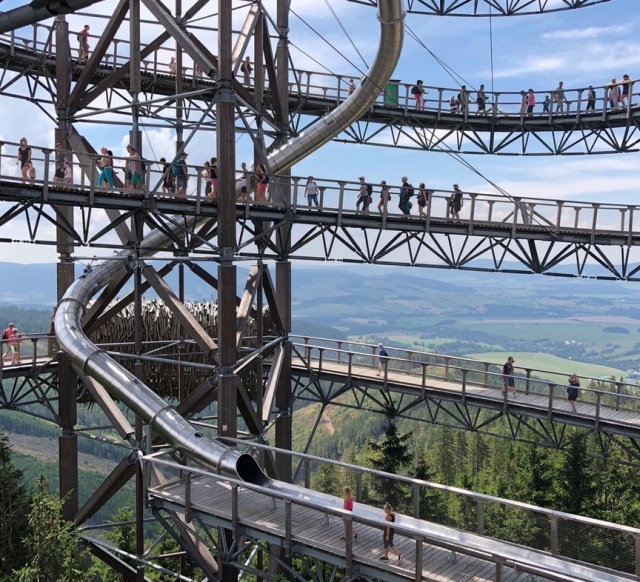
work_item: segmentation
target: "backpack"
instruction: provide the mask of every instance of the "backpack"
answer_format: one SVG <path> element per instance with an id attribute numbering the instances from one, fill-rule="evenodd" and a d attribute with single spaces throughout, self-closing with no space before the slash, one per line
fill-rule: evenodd
<path id="1" fill-rule="evenodd" d="M 172 175 L 177 176 L 179 176 L 181 172 L 180 171 L 180 167 L 177 165 L 173 165 L 171 169 L 171 171 Z"/>
<path id="2" fill-rule="evenodd" d="M 407 190 L 406 188 L 407 194 L 407 199 L 408 199 L 414 195 L 414 189 L 412 185 L 410 184 L 409 183 Z"/>
<path id="3" fill-rule="evenodd" d="M 141 156 L 140 160 L 141 168 L 141 172 L 143 176 L 146 174 L 147 165 L 147 161 L 143 158 Z"/>
<path id="4" fill-rule="evenodd" d="M 411 94 L 415 95 L 417 94 L 421 94 L 421 92 L 420 88 L 416 85 L 417 86 L 413 86 L 411 90 Z"/>
<path id="5" fill-rule="evenodd" d="M 1 338 L 2 340 L 6 340 L 9 339 L 9 336 L 6 329 L 4 330 L 3 330 Z"/>
<path id="6" fill-rule="evenodd" d="M 371 198 L 373 193 L 373 186 L 370 184 L 368 184 L 367 187 L 367 191 L 369 198 Z"/>

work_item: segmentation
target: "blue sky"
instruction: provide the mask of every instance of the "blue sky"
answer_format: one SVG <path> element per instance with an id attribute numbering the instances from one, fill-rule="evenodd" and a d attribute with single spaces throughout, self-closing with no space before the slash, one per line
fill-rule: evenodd
<path id="1" fill-rule="evenodd" d="M 566 89 L 604 84 L 627 73 L 634 79 L 640 79 L 639 0 L 613 0 L 600 5 L 556 13 L 514 17 L 474 18 L 407 15 L 406 24 L 422 41 L 429 51 L 406 34 L 402 56 L 394 77 L 410 84 L 420 77 L 428 85 L 455 88 L 460 82 L 476 88 L 482 83 L 499 91 L 551 90 L 563 79 Z M 640 171 L 636 153 L 615 155 L 564 157 L 499 157 L 482 155 L 466 156 L 466 160 L 480 173 L 513 195 L 575 200 L 635 203 Z M 302 53 L 296 46 L 324 65 L 330 72 L 359 78 L 373 58 L 378 47 L 378 26 L 375 9 L 343 0 L 292 0 L 291 32 L 293 62 L 300 69 L 320 70 L 320 66 Z M 421 152 L 389 148 L 330 143 L 297 165 L 293 174 L 312 174 L 318 178 L 355 180 L 360 174 L 375 182 L 384 179 L 393 184 L 406 174 L 414 184 L 423 181 L 435 189 L 449 189 L 454 181 L 467 191 L 494 192 L 488 182 L 445 153 Z M 28 103 L 0 96 L 4 113 L 0 138 L 15 142 L 25 133 L 32 144 L 53 146 L 53 124 L 38 109 Z M 85 124 L 77 126 L 96 148 L 105 145 L 121 156 L 128 140 L 126 128 Z M 145 128 L 145 157 L 171 156 L 175 136 L 168 130 Z M 56 260 L 52 252 L 16 244 L 12 259 L 21 262 Z M 194 164 L 193 152 L 203 152 L 203 158 L 215 155 L 215 137 L 204 133 L 195 136 L 190 148 Z M 99 33 L 105 21 L 89 16 L 69 15 L 71 31 L 79 30 L 86 21 L 92 23 L 92 33 Z M 250 161 L 251 141 L 245 136 L 237 137 L 236 161 Z M 109 14 L 117 2 L 105 0 L 87 12 Z M 24 238 L 19 222 L 6 227 L 14 238 Z M 201 32 L 203 42 L 216 47 L 214 33 Z M 428 51 L 446 63 L 457 75 L 454 79 Z M 1 4 L 4 11 L 25 3 L 6 0 Z M 143 39 L 153 35 L 153 26 L 147 25 L 143 31 Z M 275 17 L 275 0 L 264 2 Z M 321 38 L 309 29 L 303 20 L 319 31 Z M 206 13 L 211 15 L 217 5 L 216 1 Z M 243 18 L 238 10 L 238 27 Z"/>

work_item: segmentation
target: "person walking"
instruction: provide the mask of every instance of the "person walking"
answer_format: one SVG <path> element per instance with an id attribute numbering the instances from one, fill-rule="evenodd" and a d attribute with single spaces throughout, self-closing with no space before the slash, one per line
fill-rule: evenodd
<path id="1" fill-rule="evenodd" d="M 576 407 L 576 401 L 578 396 L 580 384 L 579 378 L 576 374 L 572 374 L 568 379 L 567 395 L 569 403 L 571 407 L 572 412 L 577 412 Z"/>
<path id="2" fill-rule="evenodd" d="M 371 194 L 370 187 L 372 192 L 372 187 L 366 184 L 364 176 L 359 177 L 360 185 L 358 192 L 358 196 L 356 204 L 356 214 L 362 213 L 364 215 L 369 215 L 369 206 L 370 202 L 369 199 Z"/>
<path id="3" fill-rule="evenodd" d="M 402 556 L 399 549 L 394 545 L 394 537 L 395 531 L 392 526 L 385 526 L 383 533 L 383 545 L 384 555 L 379 558 L 381 561 L 389 561 L 388 553 L 390 548 L 397 556 L 399 564 Z M 396 518 L 392 505 L 387 502 L 384 504 L 385 520 L 387 522 L 394 523 Z"/>
<path id="4" fill-rule="evenodd" d="M 350 486 L 344 486 L 343 491 L 344 495 L 343 502 L 343 509 L 352 513 L 354 504 L 351 488 Z M 340 539 L 345 542 L 347 535 L 347 521 L 348 520 L 344 519 L 344 535 Z M 359 535 L 353 527 L 352 529 L 354 541 L 358 540 Z"/>
<path id="5" fill-rule="evenodd" d="M 85 24 L 82 30 L 77 33 L 77 38 L 79 45 L 78 52 L 79 50 L 79 62 L 86 62 L 89 56 L 90 45 L 89 44 L 88 39 L 90 27 L 89 24 Z"/>
<path id="6" fill-rule="evenodd" d="M 1 338 L 4 344 L 3 349 L 3 353 L 2 358 L 3 362 L 7 356 L 11 355 L 11 347 L 9 341 L 11 339 L 14 327 L 14 323 L 9 323 L 8 327 L 3 330 Z M 6 346 L 6 353 L 4 350 L 4 346 Z"/>
<path id="7" fill-rule="evenodd" d="M 386 211 L 388 203 L 390 199 L 390 190 L 385 180 L 381 180 L 381 184 L 380 199 L 377 208 L 380 214 L 382 214 Z"/>
<path id="8" fill-rule="evenodd" d="M 113 170 L 113 157 L 109 155 L 109 151 L 104 145 L 101 149 L 101 156 L 98 160 L 98 165 L 101 170 L 98 179 L 98 187 L 108 188 L 114 189 L 113 176 L 112 172 Z"/>
<path id="9" fill-rule="evenodd" d="M 458 184 L 454 184 L 453 187 L 454 189 L 449 199 L 449 205 L 451 217 L 452 219 L 459 220 L 459 213 L 463 206 L 463 193 L 459 188 Z"/>
<path id="10" fill-rule="evenodd" d="M 26 137 L 22 137 L 20 141 L 20 146 L 19 146 L 16 158 L 16 163 L 20 165 L 21 171 L 22 183 L 26 183 L 28 179 L 28 164 L 31 160 L 31 148 L 27 145 L 27 141 Z"/>
<path id="11" fill-rule="evenodd" d="M 389 355 L 382 343 L 378 343 L 378 351 L 379 363 L 377 376 L 380 376 L 385 373 L 387 365 L 389 359 Z"/>
<path id="12" fill-rule="evenodd" d="M 251 63 L 250 56 L 246 56 L 244 62 L 243 60 L 240 68 L 243 75 L 243 83 L 247 88 L 250 87 L 250 83 L 251 83 L 250 79 L 252 71 L 252 67 Z"/>
<path id="13" fill-rule="evenodd" d="M 509 356 L 506 363 L 503 366 L 502 372 L 503 376 L 503 387 L 502 391 L 504 395 L 508 389 L 511 390 L 513 397 L 515 398 L 517 394 L 516 394 L 514 378 L 514 367 L 513 365 L 515 361 L 513 357 Z"/>
<path id="14" fill-rule="evenodd" d="M 304 195 L 307 199 L 308 206 L 311 210 L 312 205 L 315 204 L 316 208 L 319 206 L 318 201 L 318 188 L 313 178 L 313 176 L 309 176 L 304 191 Z"/>
<path id="15" fill-rule="evenodd" d="M 419 216 L 424 218 L 428 215 L 425 214 L 425 208 L 427 207 L 429 199 L 429 192 L 426 188 L 424 183 L 420 183 L 418 188 L 417 201 L 418 206 Z"/>
<path id="16" fill-rule="evenodd" d="M 11 365 L 21 364 L 19 357 L 20 357 L 20 335 L 17 328 L 15 326 L 12 331 L 11 337 L 9 340 L 9 344 L 12 356 Z"/>

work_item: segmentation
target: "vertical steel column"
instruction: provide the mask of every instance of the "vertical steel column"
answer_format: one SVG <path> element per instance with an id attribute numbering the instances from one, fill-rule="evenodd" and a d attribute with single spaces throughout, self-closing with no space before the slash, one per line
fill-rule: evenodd
<path id="1" fill-rule="evenodd" d="M 218 30 L 219 88 L 216 109 L 217 120 L 216 149 L 218 160 L 218 195 L 217 200 L 220 255 L 218 303 L 218 355 L 219 365 L 218 388 L 218 435 L 237 437 L 237 400 L 238 380 L 233 368 L 236 361 L 236 268 L 234 261 L 236 242 L 235 201 L 235 98 L 232 86 L 232 3 L 228 0 L 218 0 Z M 237 571 L 224 560 L 220 560 L 219 569 L 220 580 L 237 580 Z M 221 530 L 220 534 L 231 540 L 232 532 Z"/>
<path id="2" fill-rule="evenodd" d="M 277 20 L 279 39 L 276 51 L 277 81 L 284 123 L 280 129 L 282 142 L 286 141 L 288 137 L 288 84 L 289 65 L 288 50 L 289 15 L 290 0 L 278 1 Z M 289 225 L 284 225 L 278 233 L 278 243 L 280 254 L 287 259 L 276 264 L 276 282 L 278 307 L 287 337 L 291 330 L 291 264 L 288 258 L 290 247 Z M 285 358 L 276 393 L 276 405 L 279 411 L 291 411 L 291 347 L 288 340 L 284 344 Z M 276 435 L 276 447 L 291 451 L 292 437 L 292 419 L 290 414 L 280 415 L 275 425 Z M 276 463 L 280 479 L 290 482 L 292 478 L 291 457 L 284 455 L 276 455 Z M 291 201 L 290 170 L 287 170 L 281 188 L 285 204 L 290 205 Z"/>
<path id="3" fill-rule="evenodd" d="M 130 91 L 132 95 L 132 130 L 130 134 L 130 141 L 139 156 L 142 156 L 142 142 L 139 127 L 139 114 L 138 101 L 141 88 L 140 63 L 140 0 L 130 0 L 129 12 L 130 20 Z M 136 542 L 136 554 L 141 557 L 144 553 L 144 479 L 140 464 L 137 464 L 135 485 L 136 495 L 135 506 Z M 142 354 L 143 344 L 142 332 L 143 328 L 142 313 L 142 276 L 141 271 L 142 265 L 138 262 L 135 267 L 134 280 L 134 335 L 135 351 L 138 356 Z M 137 257 L 141 239 L 143 235 L 143 226 L 144 222 L 141 212 L 134 216 L 134 224 L 132 230 L 135 236 Z M 143 423 L 141 418 L 136 415 L 135 428 L 136 443 L 141 443 L 143 439 Z M 143 373 L 143 365 L 141 359 L 136 359 L 134 365 L 134 373 L 140 380 L 144 380 Z M 137 582 L 144 582 L 144 567 L 138 564 L 136 575 Z"/>
<path id="4" fill-rule="evenodd" d="M 59 438 L 59 481 L 60 497 L 65 500 L 63 506 L 63 517 L 67 520 L 72 520 L 78 509 L 78 477 L 77 436 L 74 427 L 77 422 L 76 393 L 76 376 L 71 367 L 70 359 L 63 353 L 58 365 L 59 411 L 61 434 Z M 55 131 L 56 143 L 61 143 L 65 151 L 69 149 L 67 138 L 69 128 L 68 121 L 68 102 L 70 91 L 71 72 L 68 24 L 63 16 L 57 16 L 55 22 L 57 94 L 56 103 L 58 126 Z M 71 238 L 58 226 L 57 235 L 59 261 L 57 265 L 57 296 L 59 301 L 74 280 L 74 265 L 72 257 L 75 248 L 70 244 Z M 73 227 L 74 215 L 73 207 L 58 206 L 56 210 L 57 223 L 62 225 L 65 220 Z"/>
<path id="5" fill-rule="evenodd" d="M 183 102 L 182 98 L 176 99 L 176 152 L 180 150 L 183 146 L 184 141 L 183 128 Z M 176 94 L 181 94 L 183 89 L 182 84 L 182 50 L 179 44 L 176 44 L 176 71 L 175 80 Z M 179 22 L 182 17 L 182 0 L 176 0 L 175 5 L 175 11 L 176 21 Z"/>

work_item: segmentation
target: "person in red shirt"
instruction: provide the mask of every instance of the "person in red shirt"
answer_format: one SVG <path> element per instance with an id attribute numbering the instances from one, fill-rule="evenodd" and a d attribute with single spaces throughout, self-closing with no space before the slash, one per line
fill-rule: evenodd
<path id="1" fill-rule="evenodd" d="M 10 323 L 8 327 L 4 330 L 3 330 L 1 338 L 4 346 L 7 348 L 5 353 L 3 346 L 3 352 L 4 352 L 2 357 L 3 361 L 6 357 L 12 353 L 9 341 L 11 339 L 14 327 L 14 323 Z"/>
<path id="2" fill-rule="evenodd" d="M 350 486 L 345 486 L 343 490 L 344 492 L 343 509 L 347 511 L 353 511 L 353 507 L 354 503 Z M 346 540 L 347 532 L 347 520 L 344 521 L 345 533 L 341 538 L 342 542 Z M 359 536 L 354 527 L 352 531 L 353 533 L 354 541 L 357 541 Z"/>

